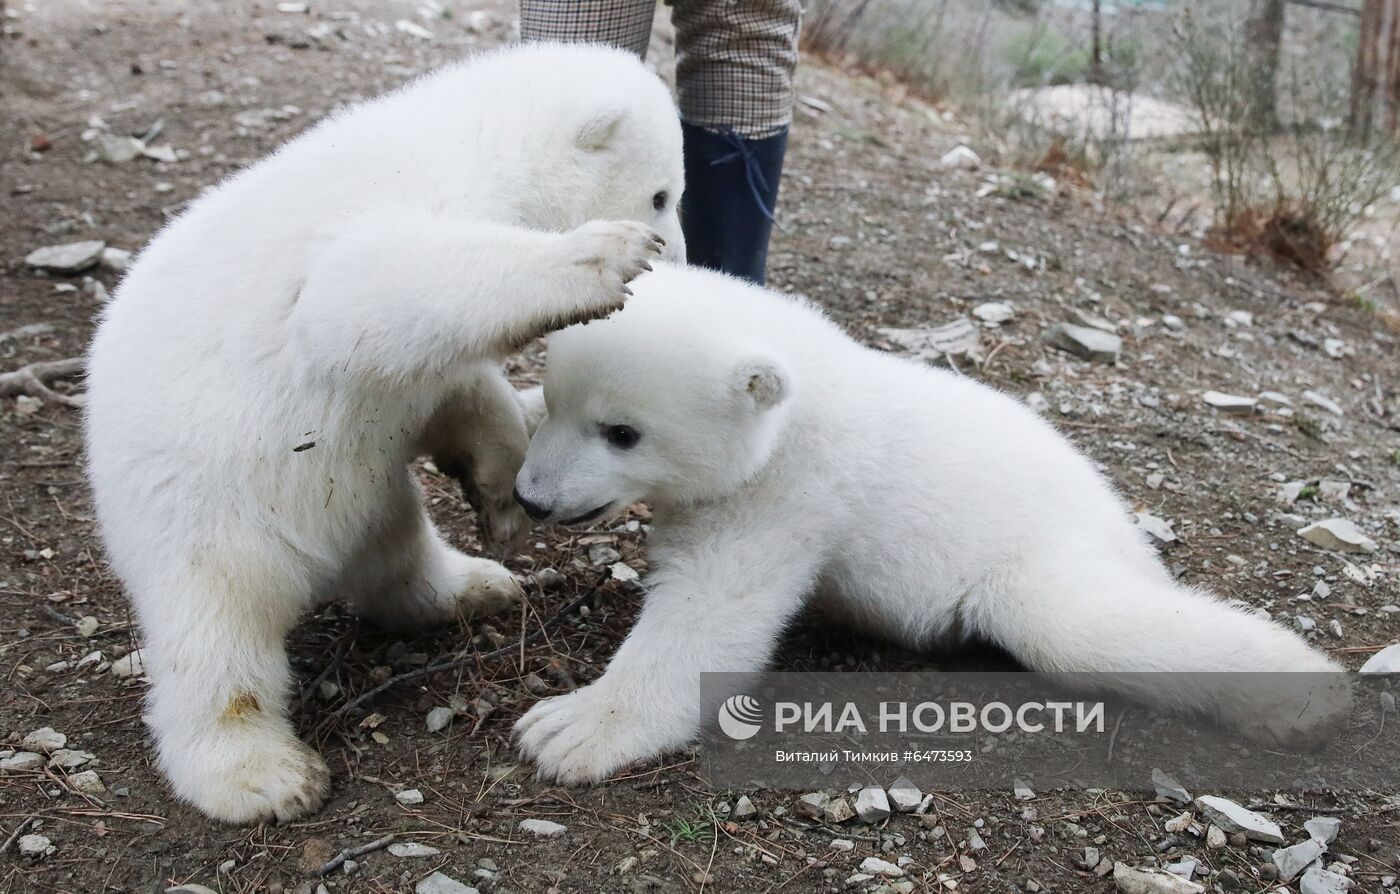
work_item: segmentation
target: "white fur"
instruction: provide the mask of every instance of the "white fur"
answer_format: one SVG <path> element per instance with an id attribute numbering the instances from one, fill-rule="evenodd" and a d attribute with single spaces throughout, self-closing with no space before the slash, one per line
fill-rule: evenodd
<path id="1" fill-rule="evenodd" d="M 1047 672 L 1138 671 L 1328 671 L 1340 668 L 1287 629 L 1172 580 L 1132 522 L 1114 489 L 1062 435 L 1015 399 L 965 377 L 859 346 L 809 304 L 715 274 L 668 268 L 641 277 L 628 307 L 609 320 L 558 332 L 550 341 L 545 415 L 516 482 L 520 494 L 561 520 L 646 499 L 654 508 L 647 597 L 639 619 L 601 678 L 587 688 L 535 705 L 516 727 L 521 747 L 546 776 L 573 783 L 599 780 L 625 764 L 687 743 L 700 727 L 699 671 L 750 672 L 764 668 L 784 627 L 809 597 L 834 617 L 919 649 L 972 635 L 998 642 L 1030 668 Z M 1332 721 L 1345 692 L 1311 706 L 1292 688 L 1253 699 L 1193 675 L 1160 674 L 1144 687 L 1120 680 L 1131 695 L 1161 706 L 1216 714 L 1265 742 L 1308 742 Z M 602 434 L 621 423 L 642 434 L 631 450 L 610 446 Z"/>
<path id="2" fill-rule="evenodd" d="M 675 205 L 683 187 L 680 126 L 666 87 L 629 54 L 600 48 L 536 45 L 491 54 L 448 68 L 328 120 L 203 196 L 149 245 L 125 279 L 99 327 L 89 358 L 88 449 L 98 516 L 112 562 L 135 604 L 153 688 L 148 713 L 161 764 L 176 793 L 212 817 L 235 822 L 293 818 L 317 807 L 327 792 L 328 768 L 296 735 L 286 716 L 290 677 L 283 639 L 299 615 L 322 599 L 343 598 L 384 624 L 404 627 L 499 609 L 516 599 L 517 587 L 504 566 L 457 552 L 433 529 L 406 463 L 426 452 L 462 476 L 487 532 L 505 541 L 522 525 L 510 491 L 528 439 L 521 407 L 495 362 L 513 347 L 552 328 L 609 313 L 624 300 L 625 285 L 661 249 L 652 230 L 666 237 L 670 257 L 684 257 Z"/>

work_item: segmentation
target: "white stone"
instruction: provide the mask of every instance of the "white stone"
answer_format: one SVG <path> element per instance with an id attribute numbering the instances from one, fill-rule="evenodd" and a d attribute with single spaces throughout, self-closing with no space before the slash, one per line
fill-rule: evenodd
<path id="1" fill-rule="evenodd" d="M 1271 856 L 1272 863 L 1277 867 L 1280 880 L 1289 882 L 1320 858 L 1327 848 L 1326 844 L 1319 840 L 1311 838 L 1296 845 L 1275 850 Z"/>
<path id="2" fill-rule="evenodd" d="M 1347 519 L 1338 517 L 1316 522 L 1298 530 L 1297 534 L 1310 542 L 1329 550 L 1357 553 L 1366 553 L 1375 552 L 1378 547 L 1375 541 L 1370 538 L 1353 522 Z"/>
<path id="3" fill-rule="evenodd" d="M 1324 869 L 1319 864 L 1308 869 L 1303 875 L 1299 882 L 1299 889 L 1302 894 L 1345 894 L 1354 884 L 1353 880 L 1344 875 Z"/>
<path id="4" fill-rule="evenodd" d="M 414 806 L 424 803 L 424 797 L 419 789 L 406 789 L 395 794 L 395 800 L 400 804 L 407 806 Z"/>
<path id="5" fill-rule="evenodd" d="M 940 164 L 946 168 L 972 171 L 978 169 L 981 165 L 981 160 L 977 153 L 965 145 L 960 144 L 943 155 L 940 160 Z"/>
<path id="6" fill-rule="evenodd" d="M 1118 861 L 1113 867 L 1113 879 L 1118 890 L 1124 894 L 1198 894 L 1205 891 L 1204 886 L 1162 869 L 1150 867 L 1134 868 Z"/>
<path id="7" fill-rule="evenodd" d="M 96 617 L 90 616 L 85 616 L 77 621 L 75 627 L 77 633 L 83 637 L 90 637 L 95 634 L 99 627 L 99 623 Z"/>
<path id="8" fill-rule="evenodd" d="M 830 796 L 822 792 L 815 792 L 801 795 L 797 808 L 798 813 L 813 819 L 821 819 L 826 808 L 830 802 Z"/>
<path id="9" fill-rule="evenodd" d="M 121 678 L 130 678 L 144 675 L 143 651 L 138 649 L 112 662 L 110 673 L 114 676 Z"/>
<path id="10" fill-rule="evenodd" d="M 1170 543 L 1176 541 L 1177 537 L 1174 532 L 1170 523 L 1156 516 L 1144 511 L 1135 512 L 1136 525 L 1155 539 L 1163 543 Z"/>
<path id="11" fill-rule="evenodd" d="M 440 872 L 435 872 L 417 883 L 414 889 L 415 894 L 478 894 L 478 889 L 466 885 L 451 878 Z"/>
<path id="12" fill-rule="evenodd" d="M 67 738 L 65 734 L 57 732 L 50 727 L 44 727 L 28 733 L 21 742 L 21 747 L 28 750 L 46 753 L 51 753 L 65 747 L 67 743 Z"/>
<path id="13" fill-rule="evenodd" d="M 1051 345 L 1085 359 L 1108 363 L 1116 362 L 1121 354 L 1122 340 L 1119 336 L 1093 328 L 1066 323 L 1062 323 L 1052 328 L 1048 336 Z"/>
<path id="14" fill-rule="evenodd" d="M 61 769 L 66 771 L 75 769 L 93 761 L 96 757 L 92 753 L 74 749 L 60 749 L 52 753 L 48 762 L 48 767 Z"/>
<path id="15" fill-rule="evenodd" d="M 30 266 L 59 274 L 76 274 L 97 264 L 106 243 L 98 239 L 39 248 L 27 255 L 24 262 Z"/>
<path id="16" fill-rule="evenodd" d="M 923 793 L 906 777 L 900 776 L 887 790 L 888 799 L 895 812 L 906 813 L 913 812 L 922 801 Z"/>
<path id="17" fill-rule="evenodd" d="M 13 772 L 17 773 L 37 770 L 43 767 L 46 761 L 43 755 L 33 752 L 21 751 L 13 754 L 12 756 L 0 759 L 0 771 Z"/>
<path id="18" fill-rule="evenodd" d="M 130 265 L 133 255 L 132 251 L 109 246 L 101 250 L 98 263 L 101 267 L 112 272 L 124 272 Z"/>
<path id="19" fill-rule="evenodd" d="M 1344 410 L 1336 401 L 1318 392 L 1311 390 L 1305 390 L 1302 394 L 1303 399 L 1312 404 L 1338 416 L 1344 415 Z"/>
<path id="20" fill-rule="evenodd" d="M 1331 844 L 1336 838 L 1339 832 L 1341 820 L 1335 817 L 1316 817 L 1305 821 L 1304 828 L 1312 838 L 1326 844 Z"/>
<path id="21" fill-rule="evenodd" d="M 1003 302 L 988 302 L 977 305 L 972 311 L 972 315 L 990 326 L 996 326 L 1009 320 L 1014 316 L 1014 310 L 1010 305 Z"/>
<path id="22" fill-rule="evenodd" d="M 1192 799 L 1188 791 L 1173 777 L 1155 767 L 1151 772 L 1151 779 L 1157 796 L 1184 804 L 1190 803 Z"/>
<path id="23" fill-rule="evenodd" d="M 29 834 L 20 837 L 17 842 L 18 852 L 21 857 L 33 859 L 40 859 L 52 855 L 57 850 L 46 836 L 38 834 Z"/>
<path id="24" fill-rule="evenodd" d="M 1254 398 L 1233 395 L 1213 390 L 1208 390 L 1202 394 L 1202 400 L 1208 405 L 1222 412 L 1248 414 L 1254 412 L 1258 401 Z"/>
<path id="25" fill-rule="evenodd" d="M 1369 675 L 1390 674 L 1400 674 L 1400 643 L 1395 643 L 1386 647 L 1369 658 L 1360 669 L 1361 674 Z"/>
<path id="26" fill-rule="evenodd" d="M 610 566 L 610 576 L 612 580 L 626 583 L 638 581 L 640 577 L 638 572 L 626 563 L 622 562 L 617 562 Z"/>
<path id="27" fill-rule="evenodd" d="M 430 30 L 410 20 L 404 19 L 400 19 L 395 22 L 395 29 L 400 32 L 421 40 L 433 40 L 433 34 Z"/>
<path id="28" fill-rule="evenodd" d="M 522 820 L 517 823 L 517 829 L 541 838 L 557 838 L 567 833 L 567 827 L 561 824 L 546 820 L 530 818 Z"/>
<path id="29" fill-rule="evenodd" d="M 1017 800 L 1031 800 L 1035 798 L 1035 793 L 1028 784 L 1019 778 L 1013 779 L 1013 797 Z"/>
<path id="30" fill-rule="evenodd" d="M 428 732 L 433 733 L 439 732 L 447 728 L 453 720 L 455 713 L 451 708 L 438 706 L 430 710 L 426 716 L 425 723 Z"/>
<path id="31" fill-rule="evenodd" d="M 95 795 L 101 795 L 107 791 L 99 775 L 95 771 L 85 770 L 68 776 L 66 782 L 71 789 L 82 794 Z"/>
<path id="32" fill-rule="evenodd" d="M 142 141 L 134 137 L 105 134 L 99 139 L 98 152 L 101 159 L 110 164 L 123 164 L 133 160 L 141 155 L 145 147 Z"/>
<path id="33" fill-rule="evenodd" d="M 1226 833 L 1241 832 L 1249 839 L 1268 843 L 1282 845 L 1285 841 L 1281 828 L 1269 818 L 1250 810 L 1231 800 L 1214 796 L 1200 796 L 1195 801 L 1196 808 L 1209 820 Z"/>
<path id="34" fill-rule="evenodd" d="M 876 857 L 868 857 L 862 861 L 859 868 L 862 872 L 874 875 L 895 878 L 904 877 L 905 871 L 897 865 Z"/>
<path id="35" fill-rule="evenodd" d="M 855 846 L 853 840 L 839 839 L 833 839 L 828 843 L 831 850 L 839 852 L 848 852 L 853 850 Z"/>
<path id="36" fill-rule="evenodd" d="M 877 786 L 869 786 L 861 790 L 857 796 L 855 808 L 862 821 L 869 823 L 874 823 L 891 816 L 891 809 L 888 799 L 884 790 Z"/>
<path id="37" fill-rule="evenodd" d="M 434 847 L 417 842 L 396 842 L 388 846 L 389 853 L 396 857 L 409 858 L 432 856 L 438 855 L 442 852 Z"/>
<path id="38" fill-rule="evenodd" d="M 741 795 L 737 800 L 730 816 L 735 819 L 747 819 L 757 815 L 757 809 L 751 799 L 746 795 Z"/>

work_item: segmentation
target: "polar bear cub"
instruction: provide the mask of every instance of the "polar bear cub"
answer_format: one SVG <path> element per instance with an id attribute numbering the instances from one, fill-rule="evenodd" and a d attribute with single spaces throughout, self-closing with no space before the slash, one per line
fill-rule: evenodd
<path id="1" fill-rule="evenodd" d="M 699 671 L 752 672 L 764 668 L 784 627 L 808 599 L 843 620 L 919 648 L 970 635 L 998 642 L 1030 669 L 1045 671 L 1332 671 L 1340 668 L 1287 629 L 1173 580 L 1134 526 L 1112 487 L 1062 435 L 1015 399 L 965 377 L 860 346 L 810 304 L 712 273 L 665 268 L 640 277 L 626 309 L 606 320 L 551 336 L 542 418 L 517 479 L 518 498 L 534 518 L 574 522 L 603 518 L 640 499 L 654 506 L 647 596 L 634 628 L 596 683 L 535 705 L 515 728 L 520 746 L 545 775 L 571 784 L 602 779 L 623 765 L 688 743 L 701 727 Z M 1202 683 L 1203 674 L 1161 674 L 1133 696 L 1166 707 L 1213 713 L 1265 742 L 1309 743 L 1347 702 L 1344 696 L 1307 707 L 1292 688 L 1260 703 Z"/>
<path id="2" fill-rule="evenodd" d="M 668 89 L 630 54 L 601 48 L 534 45 L 477 57 L 331 118 L 202 196 L 143 251 L 102 319 L 89 356 L 88 450 L 97 515 L 112 563 L 135 604 L 152 688 L 147 719 L 174 792 L 214 818 L 235 822 L 293 818 L 316 808 L 328 792 L 328 767 L 296 734 L 287 716 L 291 680 L 283 639 L 301 613 L 325 598 L 343 598 L 386 626 L 406 627 L 499 609 L 515 600 L 518 588 L 503 565 L 449 548 L 427 516 L 407 463 L 425 452 L 462 477 L 487 534 L 506 541 L 525 521 L 510 494 L 528 439 L 520 404 L 496 364 L 513 347 L 559 326 L 604 315 L 622 306 L 629 281 L 659 255 L 684 258 L 676 205 L 683 188 L 681 131 Z"/>

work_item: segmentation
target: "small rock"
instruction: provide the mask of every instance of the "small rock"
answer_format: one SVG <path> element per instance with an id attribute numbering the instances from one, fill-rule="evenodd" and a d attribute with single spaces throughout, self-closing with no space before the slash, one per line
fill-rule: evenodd
<path id="1" fill-rule="evenodd" d="M 134 137 L 105 134 L 100 139 L 98 146 L 98 156 L 105 162 L 109 164 L 124 164 L 133 160 L 141 155 L 145 147 L 142 141 Z"/>
<path id="2" fill-rule="evenodd" d="M 830 800 L 822 814 L 822 819 L 828 823 L 837 824 L 847 821 L 856 815 L 849 801 L 844 796 Z"/>
<path id="3" fill-rule="evenodd" d="M 110 673 L 114 676 L 120 678 L 138 677 L 144 675 L 143 650 L 138 649 L 112 662 Z"/>
<path id="4" fill-rule="evenodd" d="M 614 548 L 605 544 L 595 544 L 589 548 L 589 562 L 598 567 L 607 567 L 619 562 L 621 558 L 620 553 Z"/>
<path id="5" fill-rule="evenodd" d="M 61 769 L 66 771 L 78 768 L 94 760 L 96 756 L 89 752 L 73 749 L 59 749 L 52 753 L 48 762 L 48 767 Z"/>
<path id="6" fill-rule="evenodd" d="M 57 849 L 46 836 L 38 834 L 30 834 L 19 837 L 17 845 L 20 857 L 34 859 L 42 859 L 55 853 Z"/>
<path id="7" fill-rule="evenodd" d="M 55 731 L 50 727 L 44 727 L 31 732 L 22 739 L 21 745 L 24 749 L 46 753 L 51 753 L 65 747 L 67 740 L 66 735 Z"/>
<path id="8" fill-rule="evenodd" d="M 1136 525 L 1156 540 L 1163 543 L 1173 543 L 1177 538 L 1170 523 L 1156 516 L 1144 511 L 1135 512 Z"/>
<path id="9" fill-rule="evenodd" d="M 98 261 L 100 267 L 111 272 L 124 272 L 131 263 L 133 253 L 128 250 L 108 246 L 102 249 Z"/>
<path id="10" fill-rule="evenodd" d="M 1172 834 L 1183 832 L 1190 828 L 1194 821 L 1194 815 L 1188 811 L 1183 813 L 1165 822 L 1163 826 L 1164 830 Z"/>
<path id="11" fill-rule="evenodd" d="M 1227 837 L 1224 831 L 1216 825 L 1210 824 L 1206 831 L 1206 847 L 1211 850 L 1216 850 L 1225 846 L 1227 842 Z"/>
<path id="12" fill-rule="evenodd" d="M 1155 768 L 1151 772 L 1151 780 L 1158 797 L 1184 804 L 1190 803 L 1192 799 L 1188 791 L 1171 776 L 1159 769 Z"/>
<path id="13" fill-rule="evenodd" d="M 40 248 L 26 256 L 25 263 L 32 267 L 60 274 L 77 274 L 97 264 L 106 243 L 99 240 L 90 240 Z"/>
<path id="14" fill-rule="evenodd" d="M 0 760 L 0 771 L 13 772 L 25 772 L 37 770 L 43 767 L 46 761 L 43 755 L 33 752 L 15 752 L 12 756 Z"/>
<path id="15" fill-rule="evenodd" d="M 1298 530 L 1297 534 L 1310 542 L 1326 549 L 1352 553 L 1374 553 L 1378 548 L 1376 542 L 1367 536 L 1350 520 L 1337 517 L 1316 522 Z"/>
<path id="16" fill-rule="evenodd" d="M 627 564 L 619 561 L 610 566 L 610 575 L 612 580 L 625 583 L 634 582 L 640 579 L 640 575 L 637 571 Z"/>
<path id="17" fill-rule="evenodd" d="M 68 776 L 66 781 L 70 789 L 80 793 L 94 796 L 104 794 L 106 789 L 99 775 L 95 771 L 85 770 Z"/>
<path id="18" fill-rule="evenodd" d="M 400 19 L 395 22 L 395 29 L 400 32 L 421 40 L 433 40 L 433 34 L 430 30 L 408 19 Z"/>
<path id="19" fill-rule="evenodd" d="M 987 846 L 975 828 L 970 828 L 967 832 L 966 839 L 968 847 L 974 851 L 980 851 L 985 850 Z"/>
<path id="20" fill-rule="evenodd" d="M 1228 891 L 1234 891 L 1243 890 L 1244 885 L 1237 874 L 1232 869 L 1222 869 L 1215 877 L 1215 885 L 1219 890 Z"/>
<path id="21" fill-rule="evenodd" d="M 754 817 L 758 812 L 756 807 L 750 798 L 746 795 L 741 795 L 736 802 L 730 817 L 734 819 L 746 819 Z"/>
<path id="22" fill-rule="evenodd" d="M 839 852 L 848 852 L 853 850 L 855 846 L 854 842 L 849 839 L 833 839 L 828 843 L 831 850 Z"/>
<path id="23" fill-rule="evenodd" d="M 406 789 L 395 794 L 395 799 L 399 804 L 407 806 L 414 806 L 424 804 L 424 797 L 419 789 L 414 789 Z"/>
<path id="24" fill-rule="evenodd" d="M 1313 866 L 1304 873 L 1299 883 L 1300 894 L 1345 894 L 1354 884 L 1353 880 L 1344 875 L 1324 869 L 1320 866 Z"/>
<path id="25" fill-rule="evenodd" d="M 426 716 L 425 722 L 428 733 L 437 733 L 447 728 L 455 717 L 455 713 L 452 708 L 439 706 L 430 710 Z"/>
<path id="26" fill-rule="evenodd" d="M 91 616 L 85 616 L 78 620 L 75 626 L 76 632 L 83 637 L 90 637 L 94 635 L 98 629 L 99 623 L 95 617 Z"/>
<path id="27" fill-rule="evenodd" d="M 1239 832 L 1252 840 L 1281 845 L 1285 842 L 1281 828 L 1271 819 L 1248 809 L 1231 800 L 1214 796 L 1200 796 L 1195 801 L 1195 806 L 1209 820 L 1226 833 Z"/>
<path id="28" fill-rule="evenodd" d="M 478 894 L 478 889 L 466 885 L 440 872 L 435 872 L 418 882 L 414 888 L 415 894 Z"/>
<path id="29" fill-rule="evenodd" d="M 943 155 L 940 160 L 940 164 L 946 168 L 971 171 L 976 170 L 981 166 L 981 160 L 977 153 L 965 145 L 960 144 Z"/>
<path id="30" fill-rule="evenodd" d="M 1188 880 L 1192 878 L 1198 865 L 1197 861 L 1188 857 L 1176 862 L 1165 864 L 1163 867 L 1166 871 L 1179 876 Z"/>
<path id="31" fill-rule="evenodd" d="M 1205 891 L 1204 886 L 1161 869 L 1149 867 L 1134 868 L 1118 861 L 1113 867 L 1113 879 L 1118 890 L 1124 894 L 1198 894 Z"/>
<path id="32" fill-rule="evenodd" d="M 434 847 L 417 842 L 396 842 L 388 846 L 389 853 L 397 857 L 410 858 L 439 855 L 441 851 Z"/>
<path id="33" fill-rule="evenodd" d="M 877 786 L 869 786 L 861 790 L 857 796 L 855 808 L 861 820 L 867 823 L 876 823 L 892 815 L 888 799 L 884 790 Z"/>
<path id="34" fill-rule="evenodd" d="M 822 792 L 807 793 L 800 797 L 797 808 L 798 813 L 812 819 L 821 819 L 830 801 L 830 796 Z"/>
<path id="35" fill-rule="evenodd" d="M 1252 398 L 1234 395 L 1212 390 L 1208 390 L 1202 394 L 1202 400 L 1209 406 L 1226 413 L 1235 413 L 1247 415 L 1253 413 L 1258 403 L 1256 399 Z"/>
<path id="36" fill-rule="evenodd" d="M 895 878 L 904 877 L 905 871 L 897 865 L 876 857 L 867 857 L 860 865 L 861 872 L 884 877 Z"/>
<path id="37" fill-rule="evenodd" d="M 1061 323 L 1050 331 L 1048 338 L 1051 345 L 1085 359 L 1108 363 L 1116 362 L 1121 354 L 1122 340 L 1119 336 L 1088 327 L 1065 323 Z"/>
<path id="38" fill-rule="evenodd" d="M 973 308 L 972 315 L 990 326 L 997 326 L 1011 319 L 1014 314 L 1014 310 L 1010 305 L 1003 302 L 986 302 Z"/>
<path id="39" fill-rule="evenodd" d="M 517 823 L 517 830 L 542 838 L 557 838 L 567 833 L 567 826 L 551 821 L 531 818 L 522 820 Z"/>
<path id="40" fill-rule="evenodd" d="M 165 889 L 165 894 L 217 894 L 219 893 L 206 886 L 195 883 L 186 883 L 181 885 Z"/>
<path id="41" fill-rule="evenodd" d="M 1400 642 L 1388 646 L 1370 657 L 1362 666 L 1359 672 L 1365 675 L 1400 674 Z"/>
<path id="42" fill-rule="evenodd" d="M 1271 856 L 1271 861 L 1277 869 L 1279 878 L 1285 882 L 1290 881 L 1308 867 L 1318 860 L 1327 849 L 1326 844 L 1316 839 L 1310 839 L 1293 846 L 1275 850 Z"/>
<path id="43" fill-rule="evenodd" d="M 1344 410 L 1336 401 L 1318 392 L 1310 390 L 1305 390 L 1302 394 L 1303 399 L 1312 404 L 1338 416 L 1344 415 Z"/>
<path id="44" fill-rule="evenodd" d="M 913 812 L 919 805 L 923 798 L 923 793 L 906 777 L 900 776 L 887 790 L 888 799 L 895 812 L 906 813 Z"/>
<path id="45" fill-rule="evenodd" d="M 1316 817 L 1305 821 L 1304 828 L 1312 839 L 1320 841 L 1324 844 L 1330 844 L 1335 841 L 1340 829 L 1341 820 L 1335 817 Z"/>
<path id="46" fill-rule="evenodd" d="M 1025 801 L 1035 799 L 1035 794 L 1029 785 L 1019 778 L 1013 779 L 1013 797 L 1017 800 Z"/>

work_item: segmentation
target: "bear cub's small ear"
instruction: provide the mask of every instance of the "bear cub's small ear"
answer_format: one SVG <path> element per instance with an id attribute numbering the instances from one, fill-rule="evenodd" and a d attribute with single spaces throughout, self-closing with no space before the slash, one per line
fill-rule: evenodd
<path id="1" fill-rule="evenodd" d="M 586 118 L 576 135 L 576 144 L 585 151 L 594 152 L 607 148 L 614 140 L 620 127 L 629 114 L 628 106 L 623 102 L 619 100 L 603 103 Z"/>
<path id="2" fill-rule="evenodd" d="M 750 359 L 740 364 L 738 370 L 738 383 L 741 391 L 751 398 L 760 409 L 774 408 L 785 400 L 789 391 L 788 373 L 777 363 L 769 359 Z"/>

